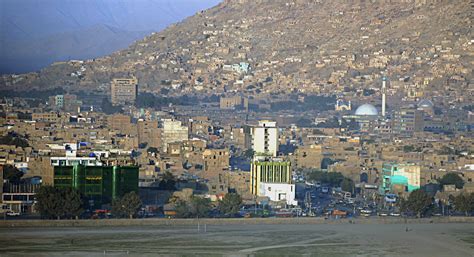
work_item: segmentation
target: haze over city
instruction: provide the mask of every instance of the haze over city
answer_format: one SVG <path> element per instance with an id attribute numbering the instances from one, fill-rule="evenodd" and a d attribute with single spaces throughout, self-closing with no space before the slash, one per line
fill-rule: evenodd
<path id="1" fill-rule="evenodd" d="M 356 1 L 340 0 L 188 0 L 10 1 L 0 2 L 0 215 L 0 256 L 104 256 L 109 255 L 218 256 L 472 256 L 474 197 L 474 112 L 472 11 L 471 1 L 424 0 Z"/>

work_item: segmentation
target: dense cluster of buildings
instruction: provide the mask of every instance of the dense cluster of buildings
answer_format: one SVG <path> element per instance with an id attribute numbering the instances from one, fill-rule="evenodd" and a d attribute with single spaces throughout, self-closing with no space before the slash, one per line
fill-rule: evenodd
<path id="1" fill-rule="evenodd" d="M 472 190 L 474 174 L 473 139 L 470 129 L 438 130 L 429 125 L 436 118 L 434 102 L 424 99 L 414 105 L 410 102 L 398 108 L 386 105 L 382 94 L 382 107 L 364 103 L 353 109 L 350 102 L 338 101 L 333 110 L 321 114 L 307 127 L 294 125 L 291 113 L 256 113 L 245 108 L 235 109 L 233 103 L 245 105 L 243 98 L 228 99 L 223 97 L 220 102 L 190 107 L 182 106 L 164 107 L 160 109 L 138 109 L 132 106 L 122 108 L 127 112 L 108 115 L 93 108 L 62 109 L 69 100 L 59 104 L 62 99 L 77 99 L 73 97 L 50 97 L 48 103 L 30 107 L 27 98 L 6 99 L 2 104 L 0 162 L 1 167 L 13 166 L 24 173 L 23 179 L 29 183 L 18 185 L 4 179 L 2 200 L 4 204 L 23 212 L 34 212 L 34 194 L 41 184 L 76 188 L 88 197 L 91 208 L 107 208 L 113 200 L 131 191 L 140 192 L 146 205 L 158 208 L 168 203 L 159 189 L 159 183 L 167 171 L 176 177 L 178 193 L 191 188 L 191 193 L 217 201 L 230 192 L 239 193 L 246 202 L 265 201 L 281 207 L 298 205 L 297 186 L 305 180 L 300 176 L 309 170 L 322 170 L 326 172 L 339 172 L 354 181 L 357 189 L 378 188 L 379 195 L 394 194 L 405 195 L 416 189 L 435 183 L 447 173 L 458 173 L 466 182 L 465 190 Z M 111 94 L 113 103 L 113 90 L 136 85 L 136 81 L 119 85 L 115 79 Z M 133 95 L 123 96 L 122 101 L 133 101 Z M 472 120 L 459 120 L 468 126 Z"/>

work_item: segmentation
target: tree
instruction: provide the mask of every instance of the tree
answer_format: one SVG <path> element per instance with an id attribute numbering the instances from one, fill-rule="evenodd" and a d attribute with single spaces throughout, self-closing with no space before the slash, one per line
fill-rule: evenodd
<path id="1" fill-rule="evenodd" d="M 242 199 L 240 195 L 236 193 L 227 193 L 221 201 L 219 201 L 219 209 L 221 213 L 227 216 L 235 216 L 239 211 L 242 204 Z"/>
<path id="2" fill-rule="evenodd" d="M 199 218 L 208 217 L 211 209 L 211 204 L 209 199 L 195 196 L 193 196 L 188 200 L 190 201 L 178 200 L 176 203 L 176 209 L 177 217 L 182 218 Z"/>
<path id="3" fill-rule="evenodd" d="M 207 198 L 203 198 L 195 196 L 194 196 L 192 197 L 191 198 L 191 217 L 195 217 L 197 218 L 204 217 L 208 217 L 211 209 L 211 203 L 209 199 Z"/>
<path id="4" fill-rule="evenodd" d="M 351 179 L 347 178 L 344 178 L 341 183 L 341 189 L 344 191 L 354 193 L 355 184 L 354 183 Z"/>
<path id="5" fill-rule="evenodd" d="M 15 166 L 6 164 L 8 165 L 6 165 L 3 166 L 3 178 L 7 180 L 11 183 L 19 183 L 23 175 L 24 175 L 22 171 L 18 170 Z"/>
<path id="6" fill-rule="evenodd" d="M 78 217 L 83 211 L 82 207 L 83 205 L 83 198 L 79 191 L 73 188 L 57 188 L 50 186 L 42 186 L 37 193 L 36 196 L 37 203 L 36 208 L 40 213 L 42 217 L 52 219 L 50 218 L 55 218 L 59 219 L 65 217 L 65 218 Z"/>
<path id="7" fill-rule="evenodd" d="M 60 190 L 60 194 L 61 192 L 64 197 L 63 198 L 63 204 L 64 214 L 66 218 L 70 218 L 74 217 L 77 219 L 80 214 L 84 211 L 82 207 L 84 206 L 84 202 L 80 192 L 78 190 L 71 188 L 65 188 Z"/>
<path id="8" fill-rule="evenodd" d="M 459 194 L 458 196 L 454 197 L 454 205 L 456 210 L 462 212 L 464 212 L 466 216 L 469 216 L 472 211 L 473 213 L 474 209 L 474 193 L 470 193 L 472 194 Z"/>
<path id="9" fill-rule="evenodd" d="M 256 152 L 252 149 L 247 149 L 249 150 L 244 151 L 243 156 L 244 156 L 248 159 L 252 159 L 255 153 Z"/>
<path id="10" fill-rule="evenodd" d="M 456 173 L 446 173 L 439 181 L 439 182 L 442 187 L 445 185 L 455 185 L 455 187 L 459 189 L 463 188 L 464 184 L 464 180 Z"/>
<path id="11" fill-rule="evenodd" d="M 112 105 L 108 99 L 109 98 L 103 98 L 101 105 L 102 112 L 109 115 L 117 113 L 121 113 L 122 111 L 122 107 L 120 106 L 116 106 Z"/>
<path id="12" fill-rule="evenodd" d="M 157 154 L 159 152 L 157 148 L 155 147 L 148 147 L 147 152 L 148 153 L 153 153 Z"/>
<path id="13" fill-rule="evenodd" d="M 142 205 L 142 203 L 139 196 L 136 192 L 133 191 L 126 194 L 121 198 L 113 200 L 112 205 L 112 213 L 118 217 L 128 217 L 131 219 L 137 214 L 140 209 Z"/>
<path id="14" fill-rule="evenodd" d="M 176 178 L 171 172 L 167 171 L 163 174 L 162 179 L 159 184 L 159 188 L 160 190 L 164 190 L 173 191 L 177 189 L 175 187 L 176 183 Z"/>
<path id="15" fill-rule="evenodd" d="M 432 199 L 427 193 L 420 189 L 418 189 L 411 192 L 407 200 L 402 202 L 402 210 L 415 212 L 418 218 L 419 218 L 423 216 L 429 209 L 432 205 Z"/>
<path id="16" fill-rule="evenodd" d="M 186 201 L 182 200 L 177 200 L 175 204 L 176 216 L 179 218 L 188 218 L 190 214 L 188 205 Z"/>
<path id="17" fill-rule="evenodd" d="M 24 148 L 29 146 L 28 141 L 20 136 L 14 132 L 9 132 L 7 135 L 0 137 L 0 144 L 5 145 L 13 145 L 17 147 L 21 147 Z"/>
<path id="18" fill-rule="evenodd" d="M 62 213 L 62 205 L 63 201 L 58 197 L 58 189 L 51 186 L 42 186 L 36 194 L 36 198 L 37 202 L 36 207 L 40 214 L 44 218 L 49 218 L 47 219 L 55 218 L 60 219 Z"/>

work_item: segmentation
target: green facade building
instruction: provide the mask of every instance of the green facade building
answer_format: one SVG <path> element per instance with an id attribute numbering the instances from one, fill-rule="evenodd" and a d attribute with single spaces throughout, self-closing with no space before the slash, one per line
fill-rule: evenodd
<path id="1" fill-rule="evenodd" d="M 401 163 L 384 163 L 382 169 L 382 184 L 380 188 L 380 193 L 385 194 L 393 193 L 410 192 L 420 188 L 420 166 L 415 164 L 407 163 L 399 164 Z"/>
<path id="2" fill-rule="evenodd" d="M 135 166 L 87 166 L 79 164 L 71 166 L 54 166 L 54 187 L 72 187 L 79 190 L 89 201 L 94 208 L 100 208 L 104 204 L 110 204 L 114 199 L 122 197 L 125 194 L 132 191 L 138 192 L 138 184 L 139 168 Z"/>

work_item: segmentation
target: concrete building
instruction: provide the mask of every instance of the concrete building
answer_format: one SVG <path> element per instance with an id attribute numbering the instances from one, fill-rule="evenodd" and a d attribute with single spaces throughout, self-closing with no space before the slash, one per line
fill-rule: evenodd
<path id="1" fill-rule="evenodd" d="M 248 98 L 246 98 L 239 96 L 235 96 L 231 97 L 221 97 L 220 100 L 220 108 L 223 109 L 230 109 L 241 108 L 247 110 L 248 110 Z"/>
<path id="2" fill-rule="evenodd" d="M 181 142 L 187 140 L 188 140 L 188 127 L 182 125 L 181 121 L 178 121 L 170 119 L 164 119 L 163 122 L 163 127 L 161 130 L 161 136 L 162 148 L 163 152 L 167 152 L 168 144 L 170 143 L 177 142 Z"/>
<path id="3" fill-rule="evenodd" d="M 423 131 L 424 127 L 424 120 L 422 111 L 411 107 L 406 108 L 402 108 L 395 113 L 394 121 L 394 125 L 393 132 L 404 135 L 410 135 L 414 133 L 414 132 L 418 132 Z"/>
<path id="4" fill-rule="evenodd" d="M 228 149 L 207 149 L 203 151 L 204 168 L 202 176 L 204 178 L 210 178 L 219 174 L 229 169 L 230 154 Z"/>
<path id="5" fill-rule="evenodd" d="M 277 183 L 260 183 L 260 195 L 258 196 L 264 196 L 268 197 L 271 201 L 279 202 L 277 201 L 285 201 L 287 205 L 291 205 L 295 206 L 299 203 L 294 199 L 296 199 L 295 194 L 296 189 L 295 184 Z"/>
<path id="6" fill-rule="evenodd" d="M 256 155 L 271 156 L 276 157 L 279 147 L 279 136 L 278 129 L 274 121 L 263 120 L 259 122 L 258 126 L 252 128 L 251 131 L 252 145 L 252 149 L 255 151 Z"/>
<path id="7" fill-rule="evenodd" d="M 73 165 L 59 165 L 54 167 L 54 187 L 71 187 L 78 190 L 89 199 L 90 208 L 102 208 L 102 204 L 110 204 L 113 200 L 118 198 L 129 192 L 138 192 L 138 184 L 139 170 L 138 166 L 88 166 L 80 164 Z"/>
<path id="8" fill-rule="evenodd" d="M 391 163 L 384 163 L 382 169 L 382 184 L 380 190 L 382 194 L 391 193 L 400 193 L 411 192 L 421 187 L 420 179 L 420 171 L 421 169 L 419 165 L 409 163 L 405 164 Z"/>
<path id="9" fill-rule="evenodd" d="M 299 146 L 296 150 L 294 156 L 294 164 L 295 168 L 307 168 L 320 169 L 321 167 L 321 161 L 323 157 L 323 154 L 321 145 L 309 144 L 311 145 Z"/>
<path id="10" fill-rule="evenodd" d="M 250 185 L 250 192 L 254 195 L 261 196 L 260 188 L 261 190 L 260 183 L 265 183 L 292 184 L 292 177 L 291 162 L 284 160 L 280 158 L 266 157 L 256 157 L 251 164 Z"/>
<path id="11" fill-rule="evenodd" d="M 111 87 L 111 102 L 113 105 L 132 104 L 135 102 L 137 96 L 138 90 L 138 79 L 134 78 L 116 78 L 112 80 Z"/>

